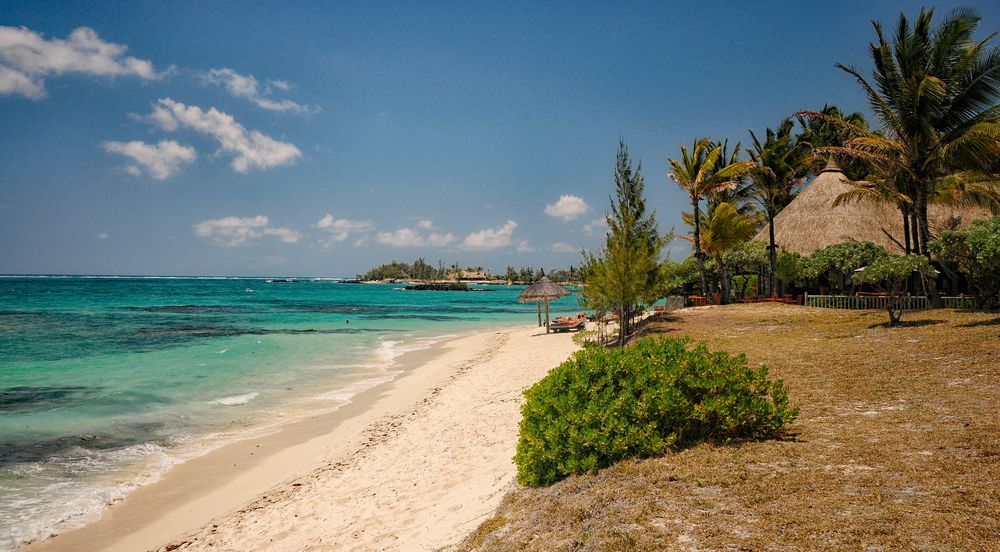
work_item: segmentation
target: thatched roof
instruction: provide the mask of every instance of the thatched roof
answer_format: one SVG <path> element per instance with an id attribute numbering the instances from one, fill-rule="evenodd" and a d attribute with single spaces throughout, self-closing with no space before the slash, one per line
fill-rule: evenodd
<path id="1" fill-rule="evenodd" d="M 796 198 L 775 217 L 775 242 L 779 247 L 805 255 L 833 244 L 849 241 L 870 241 L 894 253 L 902 253 L 904 240 L 903 223 L 899 210 L 889 205 L 855 202 L 833 206 L 834 200 L 841 194 L 856 188 L 832 159 L 811 184 L 801 191 Z M 930 230 L 934 236 L 942 230 L 967 227 L 973 220 L 991 217 L 986 209 L 961 209 L 944 205 L 931 205 L 928 210 Z M 769 242 L 768 229 L 766 224 L 754 239 Z"/>
<path id="2" fill-rule="evenodd" d="M 521 292 L 518 299 L 518 303 L 525 303 L 543 300 L 549 300 L 572 294 L 572 292 L 561 286 L 549 280 L 548 276 L 543 276 L 539 281 L 533 284 Z"/>

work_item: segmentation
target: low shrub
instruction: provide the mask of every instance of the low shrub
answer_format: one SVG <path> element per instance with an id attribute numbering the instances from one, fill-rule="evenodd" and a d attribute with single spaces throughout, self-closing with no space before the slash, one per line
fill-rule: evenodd
<path id="1" fill-rule="evenodd" d="M 780 435 L 785 425 L 795 419 L 799 410 L 789 406 L 787 390 L 781 380 L 769 380 L 767 367 L 750 368 L 744 355 L 732 356 L 723 352 L 710 352 L 702 345 L 692 348 L 688 339 L 662 339 L 643 338 L 628 347 L 617 349 L 587 348 L 575 354 L 526 391 L 515 460 L 519 483 L 532 486 L 549 484 L 572 474 L 591 472 L 627 458 L 653 456 L 705 440 L 718 441 L 740 438 L 766 438 Z"/>

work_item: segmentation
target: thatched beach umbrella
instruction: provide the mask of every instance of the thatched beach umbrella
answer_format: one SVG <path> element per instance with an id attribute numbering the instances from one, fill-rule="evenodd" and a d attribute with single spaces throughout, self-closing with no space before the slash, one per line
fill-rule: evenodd
<path id="1" fill-rule="evenodd" d="M 541 325 L 541 303 L 545 302 L 545 320 L 546 332 L 549 333 L 549 301 L 564 296 L 569 295 L 573 293 L 560 285 L 550 281 L 548 277 L 544 276 L 538 281 L 521 292 L 518 299 L 518 303 L 536 302 L 538 309 L 539 325 Z"/>

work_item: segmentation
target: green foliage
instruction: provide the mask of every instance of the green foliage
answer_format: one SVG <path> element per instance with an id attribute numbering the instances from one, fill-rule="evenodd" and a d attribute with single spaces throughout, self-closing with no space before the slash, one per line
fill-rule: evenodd
<path id="1" fill-rule="evenodd" d="M 888 255 L 877 258 L 859 272 L 853 273 L 852 280 L 856 283 L 873 284 L 889 294 L 889 300 L 885 307 L 888 312 L 890 325 L 898 323 L 901 317 L 902 311 L 900 296 L 907 280 L 915 273 L 925 278 L 930 278 L 934 276 L 934 271 L 927 258 L 921 255 L 910 254 L 901 256 L 895 255 Z"/>
<path id="2" fill-rule="evenodd" d="M 692 286 L 698 283 L 700 277 L 696 260 L 693 256 L 689 256 L 679 263 L 668 260 L 661 264 L 660 270 L 661 274 L 660 279 L 659 297 L 683 293 L 686 286 Z"/>
<path id="3" fill-rule="evenodd" d="M 394 261 L 376 267 L 366 272 L 361 279 L 368 280 L 399 279 L 413 278 L 412 265 L 394 260 Z"/>
<path id="4" fill-rule="evenodd" d="M 770 292 L 775 292 L 776 263 L 777 247 L 772 238 L 774 219 L 778 212 L 794 199 L 798 187 L 812 171 L 811 145 L 792 133 L 794 124 L 789 117 L 779 123 L 777 129 L 766 128 L 763 142 L 751 130 L 752 148 L 746 151 L 756 166 L 749 174 L 752 184 L 753 195 L 763 209 L 769 228 L 769 263 L 771 276 L 767 287 Z"/>
<path id="5" fill-rule="evenodd" d="M 547 274 L 552 281 L 559 282 L 576 282 L 581 281 L 582 277 L 581 271 L 575 266 L 571 265 L 568 269 L 557 269 L 552 271 Z"/>
<path id="6" fill-rule="evenodd" d="M 780 435 L 799 412 L 788 404 L 788 391 L 781 380 L 769 380 L 767 367 L 751 368 L 744 355 L 732 356 L 723 352 L 709 352 L 703 345 L 690 349 L 688 340 L 644 338 L 625 348 L 612 349 L 590 348 L 576 353 L 526 392 L 515 459 L 521 484 L 537 486 L 551 483 L 569 475 L 590 472 L 626 458 L 647 457 L 706 440 L 717 441 L 740 438 L 767 438 Z"/>
<path id="7" fill-rule="evenodd" d="M 745 173 L 753 167 L 753 162 L 738 162 L 739 151 L 734 151 L 729 158 L 724 156 L 725 144 L 713 143 L 708 137 L 696 139 L 690 151 L 684 145 L 680 145 L 682 154 L 680 160 L 668 159 L 671 169 L 668 177 L 676 182 L 689 196 L 693 209 L 690 221 L 692 229 L 691 239 L 694 245 L 695 257 L 699 264 L 702 292 L 708 294 L 707 278 L 704 271 L 702 250 L 700 201 L 708 195 L 726 188 L 734 187 Z"/>
<path id="8" fill-rule="evenodd" d="M 832 271 L 849 276 L 857 269 L 869 265 L 877 259 L 889 256 L 888 251 L 872 242 L 844 242 L 826 247 L 815 252 L 809 256 L 803 267 L 803 275 L 809 278 L 814 278 Z"/>
<path id="9" fill-rule="evenodd" d="M 996 176 L 1000 171 L 1000 143 L 997 139 L 997 102 L 1000 98 L 1000 50 L 989 44 L 994 34 L 979 40 L 974 36 L 981 19 L 972 9 L 955 9 L 934 26 L 934 9 L 922 9 L 912 23 L 903 13 L 887 34 L 879 22 L 873 23 L 877 39 L 868 46 L 873 66 L 871 79 L 865 78 L 857 69 L 840 64 L 836 65 L 855 78 L 867 96 L 880 128 L 880 134 L 869 133 L 849 141 L 847 149 L 874 165 L 888 167 L 888 173 L 907 174 L 910 190 L 900 190 L 913 199 L 921 254 L 926 254 L 930 235 L 927 212 L 929 198 L 937 183 L 956 172 L 968 171 Z"/>
<path id="10" fill-rule="evenodd" d="M 756 240 L 749 240 L 732 249 L 725 252 L 722 256 L 723 260 L 731 272 L 736 274 L 756 273 L 759 267 L 768 262 L 767 244 L 765 242 Z"/>
<path id="11" fill-rule="evenodd" d="M 585 347 L 589 346 L 596 345 L 596 340 L 597 335 L 594 330 L 582 330 L 574 333 L 572 339 L 575 344 Z"/>
<path id="12" fill-rule="evenodd" d="M 806 260 L 803 256 L 796 252 L 781 250 L 776 259 L 776 275 L 782 282 L 794 282 L 803 278 Z"/>
<path id="13" fill-rule="evenodd" d="M 867 132 L 869 127 L 867 122 L 861 113 L 844 113 L 837 106 L 825 104 L 819 112 L 813 112 L 813 116 L 808 116 L 804 113 L 797 114 L 796 118 L 801 129 L 800 141 L 808 144 L 813 150 L 820 148 L 843 148 L 858 131 Z M 847 177 L 854 181 L 864 180 L 868 175 L 870 168 L 862 159 L 857 158 L 839 159 L 842 169 Z M 813 166 L 815 170 L 820 169 L 825 160 L 822 156 L 816 156 L 813 160 Z"/>
<path id="14" fill-rule="evenodd" d="M 944 264 L 955 268 L 966 276 L 976 296 L 976 302 L 979 307 L 994 308 L 1000 305 L 1000 253 L 1000 216 L 987 221 L 975 221 L 969 229 L 961 231 L 942 231 L 940 239 L 930 244 L 930 249 Z"/>
<path id="15" fill-rule="evenodd" d="M 650 304 L 658 298 L 660 271 L 659 257 L 666 242 L 659 235 L 654 213 L 646 210 L 644 194 L 644 179 L 641 174 L 641 167 L 634 169 L 626 145 L 620 142 L 616 162 L 615 176 L 616 194 L 607 217 L 608 229 L 604 247 L 596 254 L 585 253 L 581 269 L 585 286 L 581 293 L 583 305 L 600 312 L 617 311 L 620 315 L 620 344 L 626 341 L 634 316 L 641 312 L 642 304 Z"/>
<path id="16" fill-rule="evenodd" d="M 933 276 L 934 272 L 925 256 L 912 255 L 888 255 L 877 258 L 859 272 L 855 272 L 852 278 L 854 282 L 877 285 L 888 291 L 895 291 L 892 284 L 897 284 L 896 289 L 915 272 L 927 277 Z"/>

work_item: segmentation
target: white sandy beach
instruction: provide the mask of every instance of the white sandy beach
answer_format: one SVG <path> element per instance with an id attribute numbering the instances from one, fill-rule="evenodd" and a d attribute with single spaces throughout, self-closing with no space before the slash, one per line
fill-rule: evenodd
<path id="1" fill-rule="evenodd" d="M 394 381 L 365 392 L 338 411 L 288 425 L 276 434 L 237 442 L 175 467 L 156 483 L 136 490 L 124 501 L 109 508 L 98 522 L 29 546 L 27 550 L 413 550 L 433 550 L 459 540 L 495 509 L 516 474 L 512 459 L 523 391 L 577 349 L 569 334 L 547 334 L 533 326 L 484 333 L 455 339 L 403 358 L 405 373 Z"/>

